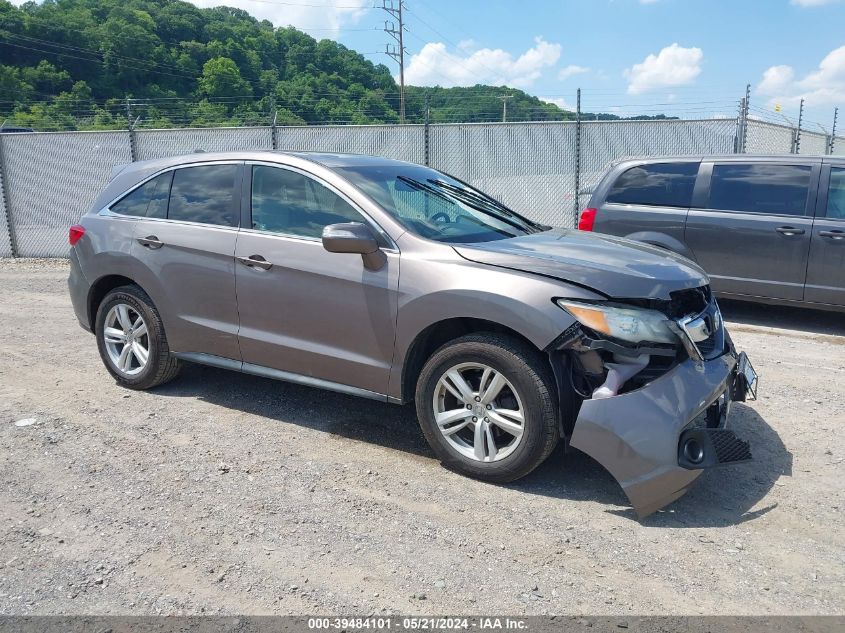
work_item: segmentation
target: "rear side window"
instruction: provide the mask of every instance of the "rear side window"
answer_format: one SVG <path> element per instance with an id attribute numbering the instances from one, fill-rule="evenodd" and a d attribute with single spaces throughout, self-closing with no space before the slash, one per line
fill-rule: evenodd
<path id="1" fill-rule="evenodd" d="M 811 167 L 800 165 L 778 165 L 761 163 L 759 164 L 730 164 L 714 165 L 711 179 L 709 205 L 709 209 L 743 212 L 789 215 L 804 215 L 809 191 Z"/>
<path id="2" fill-rule="evenodd" d="M 111 211 L 123 215 L 141 217 L 149 217 L 162 218 L 166 217 L 167 203 L 172 176 L 172 172 L 167 172 L 148 181 L 111 206 Z"/>
<path id="3" fill-rule="evenodd" d="M 641 165 L 627 170 L 618 177 L 607 196 L 607 202 L 614 203 L 656 206 L 690 207 L 692 196 L 699 165 L 696 161 L 682 163 L 664 163 Z"/>
<path id="4" fill-rule="evenodd" d="M 235 196 L 235 183 L 241 166 L 234 165 L 207 165 L 174 170 L 173 181 L 171 189 L 168 215 L 168 219 L 226 226 L 237 226 L 239 209 Z"/>
<path id="5" fill-rule="evenodd" d="M 830 180 L 827 203 L 826 217 L 836 219 L 845 219 L 845 169 L 837 168 L 832 168 L 830 174 Z"/>

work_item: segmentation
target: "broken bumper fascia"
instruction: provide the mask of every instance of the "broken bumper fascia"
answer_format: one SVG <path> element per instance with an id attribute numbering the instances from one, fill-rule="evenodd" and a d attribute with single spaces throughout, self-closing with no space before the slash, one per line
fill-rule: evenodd
<path id="1" fill-rule="evenodd" d="M 690 423 L 723 395 L 731 393 L 736 375 L 737 357 L 732 351 L 712 360 L 703 362 L 691 360 L 684 361 L 665 374 L 638 390 L 609 398 L 584 400 L 570 439 L 570 445 L 586 453 L 605 467 L 620 484 L 640 518 L 647 516 L 683 495 L 703 471 L 679 466 L 679 442 L 681 434 Z"/>

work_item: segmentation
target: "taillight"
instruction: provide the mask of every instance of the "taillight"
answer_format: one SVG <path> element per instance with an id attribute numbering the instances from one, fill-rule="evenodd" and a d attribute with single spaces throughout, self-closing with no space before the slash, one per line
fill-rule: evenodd
<path id="1" fill-rule="evenodd" d="M 85 233 L 85 228 L 80 225 L 74 225 L 69 228 L 69 243 L 72 247 L 76 245 Z"/>
<path id="2" fill-rule="evenodd" d="M 578 229 L 584 231 L 592 231 L 594 226 L 597 210 L 596 208 L 585 208 L 582 212 L 578 224 Z"/>

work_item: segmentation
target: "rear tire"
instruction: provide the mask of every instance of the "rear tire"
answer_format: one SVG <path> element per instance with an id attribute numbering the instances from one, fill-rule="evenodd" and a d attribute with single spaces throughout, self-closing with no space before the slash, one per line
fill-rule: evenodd
<path id="1" fill-rule="evenodd" d="M 421 428 L 429 444 L 445 466 L 471 477 L 497 483 L 506 483 L 523 477 L 540 465 L 554 449 L 559 439 L 559 431 L 554 382 L 551 371 L 540 352 L 519 339 L 498 333 L 481 333 L 464 336 L 445 344 L 430 357 L 421 371 L 416 387 L 416 409 Z"/>
<path id="2" fill-rule="evenodd" d="M 107 369 L 119 384 L 132 389 L 143 390 L 152 388 L 172 380 L 180 371 L 181 363 L 171 355 L 161 318 L 149 296 L 138 286 L 129 285 L 116 288 L 107 294 L 99 305 L 95 322 L 95 333 L 101 358 Z"/>

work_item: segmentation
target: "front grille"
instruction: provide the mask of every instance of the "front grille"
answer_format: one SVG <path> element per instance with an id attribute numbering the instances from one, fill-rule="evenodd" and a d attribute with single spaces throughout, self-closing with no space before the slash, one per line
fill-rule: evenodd
<path id="1" fill-rule="evenodd" d="M 669 300 L 662 311 L 671 318 L 676 319 L 692 315 L 697 315 L 705 311 L 712 301 L 712 293 L 709 284 L 701 287 L 671 292 Z"/>
<path id="2" fill-rule="evenodd" d="M 692 323 L 702 319 L 707 327 L 708 335 L 705 339 L 695 342 L 690 338 L 690 343 L 694 345 L 705 360 L 710 360 L 719 356 L 723 353 L 725 345 L 725 336 L 724 325 L 717 302 L 712 296 L 709 286 L 680 291 L 671 294 L 672 299 L 669 303 L 669 308 L 663 312 L 681 324 L 689 324 L 692 331 Z"/>

